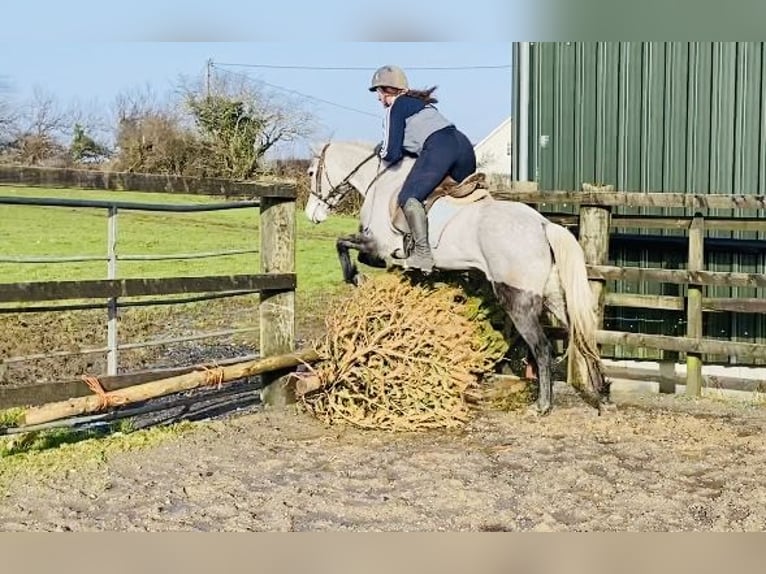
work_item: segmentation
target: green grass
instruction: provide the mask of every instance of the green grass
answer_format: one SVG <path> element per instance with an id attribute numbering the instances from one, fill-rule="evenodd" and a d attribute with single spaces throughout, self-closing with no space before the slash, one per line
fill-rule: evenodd
<path id="1" fill-rule="evenodd" d="M 119 428 L 112 434 L 106 435 L 92 431 L 78 431 L 67 429 L 55 429 L 47 431 L 32 432 L 10 437 L 0 437 L 0 495 L 6 492 L 15 481 L 44 480 L 66 475 L 71 472 L 83 472 L 104 466 L 111 457 L 119 453 L 149 448 L 205 428 L 184 421 L 176 424 L 126 432 Z"/>
<path id="2" fill-rule="evenodd" d="M 175 254 L 259 248 L 259 212 L 256 208 L 196 213 L 160 213 L 120 210 L 118 221 L 118 255 Z M 107 209 L 0 205 L 0 256 L 11 257 L 105 255 L 107 240 Z M 312 225 L 300 209 L 296 214 L 297 231 L 296 254 L 297 279 L 296 304 L 296 335 L 301 345 L 323 333 L 325 313 L 350 286 L 344 285 L 335 247 L 336 237 L 355 231 L 359 225 L 355 217 L 335 215 L 321 225 Z M 253 295 L 177 305 L 126 308 L 120 313 L 119 336 L 120 343 L 137 342 L 258 325 L 258 295 Z M 104 310 L 64 313 L 0 314 L 0 357 L 29 355 L 57 350 L 100 346 L 106 344 Z M 117 278 L 226 275 L 260 273 L 260 253 L 189 260 L 118 261 Z M 92 355 L 0 365 L 0 384 L 72 378 L 84 372 L 104 371 L 103 356 Z M 96 279 L 106 279 L 107 261 L 37 264 L 0 262 L 0 283 Z M 197 204 L 221 202 L 221 198 L 176 194 L 0 187 L 1 196 L 98 199 L 161 204 Z M 145 368 L 162 359 L 163 346 L 121 352 L 120 368 L 131 370 Z M 230 337 L 232 343 L 258 347 L 258 335 L 257 331 Z"/>
<path id="3" fill-rule="evenodd" d="M 118 255 L 176 254 L 238 249 L 258 249 L 259 237 L 258 208 L 195 213 L 162 213 L 121 211 L 118 217 Z M 106 256 L 107 221 L 105 209 L 0 205 L 0 255 L 15 257 L 91 255 Z M 298 293 L 310 294 L 338 288 L 342 283 L 334 242 L 337 236 L 356 231 L 357 219 L 347 216 L 333 216 L 319 226 L 311 224 L 300 209 L 296 214 L 297 226 L 296 266 L 298 277 Z M 119 278 L 256 273 L 260 270 L 260 255 L 256 253 L 202 259 L 149 261 L 118 261 Z M 222 199 L 193 195 L 1 187 L 0 196 L 100 199 L 163 204 L 194 204 L 217 203 Z M 1 282 L 96 279 L 106 278 L 106 261 L 44 264 L 0 263 Z"/>

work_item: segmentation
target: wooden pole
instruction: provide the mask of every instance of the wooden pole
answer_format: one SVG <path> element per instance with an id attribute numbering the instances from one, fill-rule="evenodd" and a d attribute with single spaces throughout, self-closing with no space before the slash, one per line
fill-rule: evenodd
<path id="1" fill-rule="evenodd" d="M 34 425 L 102 410 L 105 404 L 123 405 L 185 391 L 208 385 L 215 385 L 256 375 L 285 370 L 303 363 L 311 363 L 318 359 L 317 353 L 312 349 L 289 354 L 277 355 L 227 366 L 206 368 L 201 367 L 195 371 L 129 387 L 116 391 L 90 395 L 30 408 L 25 411 L 23 418 L 23 425 Z"/>
<path id="2" fill-rule="evenodd" d="M 579 212 L 579 240 L 584 253 L 586 264 L 591 265 L 607 265 L 609 256 L 610 208 L 606 206 L 590 205 L 581 205 Z M 589 283 L 594 297 L 594 303 L 597 316 L 599 329 L 603 327 L 604 304 L 604 281 L 600 279 L 590 279 Z M 613 186 L 606 186 L 600 188 L 587 184 L 583 184 L 583 191 L 590 192 L 602 189 L 606 192 L 610 192 Z"/>
<path id="3" fill-rule="evenodd" d="M 260 220 L 261 273 L 295 273 L 295 238 L 296 234 L 295 201 L 264 197 L 261 201 Z M 260 302 L 260 351 L 262 358 L 292 352 L 295 348 L 295 290 L 268 291 L 261 291 Z M 264 373 L 261 399 L 266 404 L 274 406 L 282 405 L 295 401 L 282 371 Z"/>
<path id="4" fill-rule="evenodd" d="M 604 265 L 608 263 L 609 255 L 610 207 L 595 205 L 582 205 L 579 210 L 579 242 L 583 250 L 586 265 Z M 593 298 L 594 311 L 597 319 L 597 328 L 601 330 L 603 326 L 605 291 L 605 281 L 600 279 L 590 279 L 589 282 Z M 586 373 L 577 373 L 577 366 L 586 364 L 575 355 L 574 349 L 570 349 L 568 364 L 568 382 L 578 388 L 582 387 L 587 379 Z M 612 190 L 612 186 L 597 187 L 584 182 L 583 187 L 584 192 L 599 191 L 608 192 Z"/>
<path id="5" fill-rule="evenodd" d="M 688 271 L 701 271 L 704 267 L 704 219 L 701 213 L 696 213 L 689 229 Z M 687 296 L 687 338 L 701 339 L 703 333 L 702 296 L 702 286 L 697 284 L 689 284 Z M 689 352 L 687 356 L 687 369 L 686 392 L 687 396 L 697 397 L 701 395 L 702 381 L 702 365 L 701 354 Z"/>

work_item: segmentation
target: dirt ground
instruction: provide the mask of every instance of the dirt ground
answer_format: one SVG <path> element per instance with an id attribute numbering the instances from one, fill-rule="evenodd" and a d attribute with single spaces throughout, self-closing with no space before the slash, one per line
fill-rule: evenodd
<path id="1" fill-rule="evenodd" d="M 615 394 L 616 412 L 599 417 L 564 386 L 558 385 L 554 413 L 542 419 L 516 413 L 490 412 L 481 414 L 462 431 L 399 435 L 326 427 L 296 410 L 254 410 L 224 419 L 195 422 L 197 430 L 151 448 L 115 454 L 93 468 L 65 471 L 46 479 L 30 477 L 13 482 L 0 506 L 0 531 L 187 530 L 216 531 L 746 531 L 766 531 L 766 449 L 763 442 L 766 408 L 739 403 L 646 394 Z"/>

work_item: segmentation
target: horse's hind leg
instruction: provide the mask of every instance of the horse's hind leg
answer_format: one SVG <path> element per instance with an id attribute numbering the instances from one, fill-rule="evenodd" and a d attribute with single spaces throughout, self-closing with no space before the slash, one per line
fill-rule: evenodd
<path id="1" fill-rule="evenodd" d="M 542 296 L 526 291 L 517 289 L 501 283 L 494 283 L 493 285 L 497 298 L 512 321 L 518 332 L 526 342 L 535 360 L 539 382 L 539 392 L 537 406 L 540 414 L 546 414 L 552 409 L 553 393 L 553 384 L 551 376 L 552 347 L 543 330 L 540 320 L 543 308 Z"/>

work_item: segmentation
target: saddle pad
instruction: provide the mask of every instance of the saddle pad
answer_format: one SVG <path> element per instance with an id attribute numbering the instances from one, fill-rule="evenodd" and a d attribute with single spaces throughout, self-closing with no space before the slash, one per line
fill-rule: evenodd
<path id="1" fill-rule="evenodd" d="M 438 247 L 441 237 L 446 226 L 455 214 L 461 209 L 462 205 L 454 201 L 447 197 L 442 197 L 435 201 L 428 212 L 429 230 L 428 228 L 429 242 L 432 249 Z"/>

